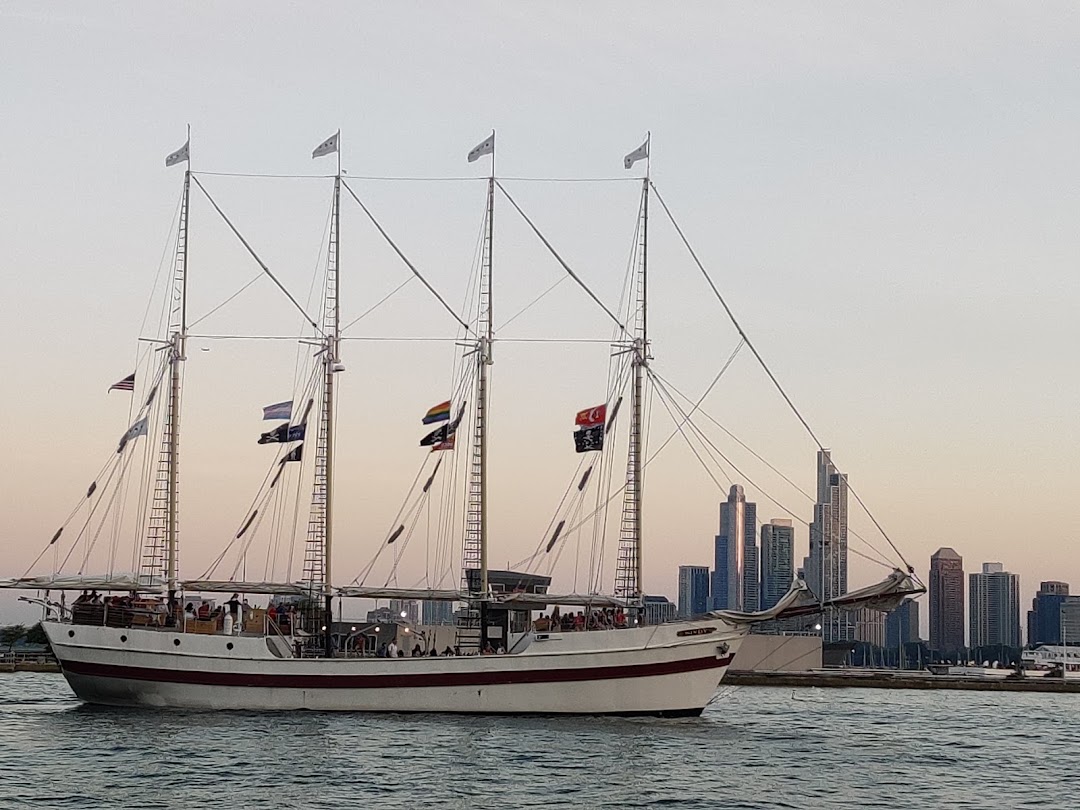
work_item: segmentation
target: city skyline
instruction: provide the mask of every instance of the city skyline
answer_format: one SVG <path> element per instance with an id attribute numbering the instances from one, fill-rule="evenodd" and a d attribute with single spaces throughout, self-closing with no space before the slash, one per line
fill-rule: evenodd
<path id="1" fill-rule="evenodd" d="M 199 25 L 175 8 L 119 9 L 62 3 L 5 5 L 6 110 L 0 164 L 5 187 L 25 190 L 0 210 L 0 235 L 6 247 L 0 292 L 12 311 L 0 326 L 13 425 L 1 471 L 0 576 L 20 576 L 45 545 L 128 425 L 129 400 L 105 388 L 130 372 L 139 328 L 179 191 L 178 176 L 160 165 L 193 125 L 192 158 L 207 171 L 312 174 L 311 148 L 340 127 L 347 170 L 356 175 L 446 177 L 467 172 L 462 154 L 495 126 L 500 134 L 500 175 L 541 177 L 621 177 L 621 157 L 652 130 L 654 178 L 742 322 L 837 463 L 921 576 L 932 550 L 952 543 L 978 559 L 1007 561 L 1028 605 L 1042 579 L 1080 580 L 1080 552 L 1049 528 L 1066 524 L 1078 480 L 1071 461 L 1080 433 L 1074 413 L 1080 382 L 1066 374 L 1049 397 L 1039 382 L 1070 363 L 1079 335 L 1072 227 L 1080 168 L 1071 137 L 1080 121 L 1072 10 L 1032 10 L 1021 38 L 1011 22 L 937 8 L 917 24 L 898 10 L 794 11 L 789 32 L 775 31 L 769 11 L 752 8 L 682 9 L 691 24 L 675 32 L 660 9 L 530 10 L 481 3 L 480 23 L 447 10 L 350 10 L 334 21 L 296 9 L 255 21 L 240 9 L 215 9 Z M 235 533 L 266 462 L 251 438 L 260 406 L 277 401 L 293 370 L 293 352 L 192 340 L 186 391 L 182 570 L 197 576 Z M 338 566 L 344 584 L 368 563 L 416 469 L 415 413 L 445 399 L 448 353 L 433 341 L 403 347 L 348 344 L 342 407 L 355 424 L 343 426 Z M 528 556 L 566 485 L 566 417 L 603 397 L 607 347 L 585 362 L 585 343 L 541 357 L 537 343 L 498 345 L 492 529 L 500 561 Z M 672 236 L 658 227 L 651 271 L 658 287 L 650 323 L 656 368 L 696 398 L 738 341 Z M 675 594 L 678 561 L 707 566 L 726 479 L 711 482 L 678 441 L 649 467 L 644 514 L 646 591 Z M 612 182 L 602 188 L 509 186 L 606 301 L 616 301 L 633 216 L 634 188 Z M 326 215 L 325 183 L 219 178 L 206 182 L 290 288 L 304 290 Z M 415 190 L 365 183 L 382 220 L 448 297 L 460 299 L 483 200 L 445 184 Z M 815 450 L 744 350 L 703 407 L 813 496 Z M 204 203 L 194 211 L 192 310 L 204 315 L 251 278 L 251 265 Z M 501 201 L 498 251 L 499 312 L 510 317 L 559 278 Z M 350 210 L 343 240 L 347 317 L 355 318 L 404 279 Z M 505 333 L 525 341 L 552 335 L 602 340 L 607 330 L 564 284 Z M 445 337 L 438 313 L 411 287 L 363 325 L 399 336 Z M 765 514 L 782 516 L 761 489 L 809 520 L 813 500 L 756 467 L 745 494 Z M 284 311 L 260 281 L 243 298 L 243 329 L 276 331 Z M 403 26 L 416 32 L 404 54 L 371 32 Z M 877 579 L 882 569 L 852 555 L 850 587 Z M 850 529 L 885 547 L 873 524 L 851 503 Z M 229 31 L 245 30 L 266 49 L 239 49 Z M 543 451 L 523 464 L 523 424 Z M 227 330 L 235 309 L 207 320 L 207 333 Z M 424 576 L 423 561 L 401 565 L 403 581 Z M 5 595 L 0 622 L 25 610 Z M 1017 555 L 1018 537 L 1039 553 Z M 644 48 L 672 59 L 641 60 Z M 378 64 L 399 66 L 389 82 Z"/>

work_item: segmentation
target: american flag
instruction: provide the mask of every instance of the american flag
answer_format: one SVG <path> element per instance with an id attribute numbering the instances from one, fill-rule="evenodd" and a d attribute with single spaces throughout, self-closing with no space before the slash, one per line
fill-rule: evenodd
<path id="1" fill-rule="evenodd" d="M 120 381 L 110 386 L 109 391 L 115 390 L 128 391 L 134 391 L 135 383 L 135 372 L 134 372 Z"/>

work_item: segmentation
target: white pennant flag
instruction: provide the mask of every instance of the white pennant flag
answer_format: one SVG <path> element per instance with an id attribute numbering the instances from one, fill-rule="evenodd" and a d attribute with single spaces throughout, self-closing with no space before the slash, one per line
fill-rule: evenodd
<path id="1" fill-rule="evenodd" d="M 474 162 L 480 157 L 486 155 L 493 154 L 495 145 L 495 133 L 493 133 L 469 152 L 467 158 L 468 162 Z"/>
<path id="2" fill-rule="evenodd" d="M 340 130 L 323 142 L 313 150 L 312 158 L 315 158 L 339 152 L 339 140 Z"/>
<path id="3" fill-rule="evenodd" d="M 649 155 L 649 138 L 647 137 L 645 142 L 638 148 L 628 154 L 624 158 L 624 167 L 629 170 L 638 160 L 646 159 Z"/>
<path id="4" fill-rule="evenodd" d="M 182 162 L 189 161 L 189 142 L 185 142 L 185 144 L 179 149 L 167 156 L 165 160 L 165 166 L 170 167 Z"/>

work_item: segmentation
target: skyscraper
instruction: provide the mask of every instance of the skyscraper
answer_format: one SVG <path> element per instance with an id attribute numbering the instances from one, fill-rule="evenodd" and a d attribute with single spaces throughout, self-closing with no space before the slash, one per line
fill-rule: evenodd
<path id="1" fill-rule="evenodd" d="M 678 617 L 683 618 L 702 615 L 709 609 L 709 569 L 705 566 L 679 566 L 678 593 Z"/>
<path id="2" fill-rule="evenodd" d="M 814 519 L 810 527 L 810 552 L 804 563 L 807 584 L 813 593 L 824 602 L 847 593 L 848 565 L 848 491 L 847 476 L 840 473 L 832 462 L 830 451 L 826 449 L 817 453 L 817 502 L 814 508 Z M 849 616 L 843 611 L 832 610 L 823 617 L 823 637 L 825 641 L 852 641 L 854 630 Z"/>
<path id="3" fill-rule="evenodd" d="M 712 609 L 758 610 L 759 593 L 757 563 L 756 520 L 756 504 L 747 502 L 741 485 L 732 485 L 728 499 L 720 505 L 720 532 L 715 538 L 714 569 L 712 583 Z"/>
<path id="4" fill-rule="evenodd" d="M 1060 644 L 1062 640 L 1061 628 L 1062 606 L 1069 602 L 1080 600 L 1080 597 L 1070 597 L 1068 583 L 1057 581 L 1043 581 L 1032 602 L 1032 609 L 1028 612 L 1027 623 L 1027 643 L 1031 646 L 1042 644 Z"/>
<path id="5" fill-rule="evenodd" d="M 868 643 L 880 647 L 886 644 L 886 612 L 863 607 L 849 611 L 855 624 L 854 636 L 855 640 Z"/>
<path id="6" fill-rule="evenodd" d="M 422 617 L 424 625 L 445 625 L 454 623 L 453 607 L 453 603 L 441 601 L 431 601 L 429 600 L 422 603 Z"/>
<path id="7" fill-rule="evenodd" d="M 919 620 L 919 604 L 915 599 L 906 598 L 897 608 L 888 613 L 886 620 L 886 646 L 891 649 L 920 639 Z"/>
<path id="8" fill-rule="evenodd" d="M 1018 575 L 1004 571 L 1001 563 L 983 563 L 982 573 L 972 573 L 969 577 L 969 589 L 970 648 L 1001 645 L 1014 648 L 1021 646 L 1019 580 Z"/>
<path id="9" fill-rule="evenodd" d="M 761 559 L 760 574 L 760 610 L 769 610 L 789 591 L 794 579 L 794 530 L 790 519 L 774 519 L 762 525 L 760 551 Z"/>
<path id="10" fill-rule="evenodd" d="M 962 557 L 951 547 L 939 548 L 931 557 L 929 577 L 929 642 L 932 649 L 947 657 L 953 657 L 964 648 L 964 577 Z"/>

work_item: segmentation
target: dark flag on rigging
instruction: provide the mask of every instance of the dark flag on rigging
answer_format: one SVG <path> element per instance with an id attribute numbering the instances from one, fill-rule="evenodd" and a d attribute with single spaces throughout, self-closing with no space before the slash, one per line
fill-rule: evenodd
<path id="1" fill-rule="evenodd" d="M 453 436 L 457 426 L 456 422 L 444 424 L 432 431 L 421 439 L 419 445 L 420 447 L 439 445 L 447 442 Z"/>
<path id="2" fill-rule="evenodd" d="M 577 453 L 596 451 L 602 451 L 604 442 L 604 424 L 602 423 L 589 427 L 585 427 L 574 431 L 575 448 Z"/>
<path id="3" fill-rule="evenodd" d="M 262 433 L 258 441 L 259 444 L 277 443 L 286 443 L 303 440 L 306 432 L 306 425 L 302 424 L 298 425 L 291 425 L 287 423 L 283 423 L 269 432 Z"/>
<path id="4" fill-rule="evenodd" d="M 299 444 L 287 454 L 279 461 L 279 465 L 283 465 L 288 462 L 298 462 L 302 460 L 303 444 Z"/>

